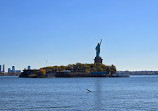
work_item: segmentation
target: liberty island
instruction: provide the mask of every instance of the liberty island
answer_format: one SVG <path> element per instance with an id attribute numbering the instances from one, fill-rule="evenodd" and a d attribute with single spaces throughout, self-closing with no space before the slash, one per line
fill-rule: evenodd
<path id="1" fill-rule="evenodd" d="M 19 77 L 37 78 L 39 77 L 43 78 L 44 77 L 117 77 L 116 76 L 112 75 L 116 73 L 116 67 L 113 65 L 110 66 L 102 64 L 103 59 L 101 58 L 100 54 L 102 39 L 101 39 L 100 43 L 98 43 L 95 49 L 96 51 L 96 55 L 94 61 L 94 63 L 88 64 L 77 63 L 75 64 L 70 64 L 66 66 L 54 66 L 44 67 L 37 70 L 34 69 L 24 70 L 23 71 L 20 75 Z"/>

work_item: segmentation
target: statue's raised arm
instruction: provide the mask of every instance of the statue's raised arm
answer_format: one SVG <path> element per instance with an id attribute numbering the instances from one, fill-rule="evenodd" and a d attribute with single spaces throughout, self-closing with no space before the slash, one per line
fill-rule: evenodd
<path id="1" fill-rule="evenodd" d="M 101 47 L 102 40 L 101 38 L 100 45 Z"/>

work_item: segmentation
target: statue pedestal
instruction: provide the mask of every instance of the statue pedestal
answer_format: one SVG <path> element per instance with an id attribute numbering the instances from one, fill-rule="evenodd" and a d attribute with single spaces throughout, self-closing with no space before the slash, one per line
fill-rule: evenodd
<path id="1" fill-rule="evenodd" d="M 100 57 L 95 57 L 94 62 L 95 63 L 101 63 L 102 64 L 103 59 Z"/>

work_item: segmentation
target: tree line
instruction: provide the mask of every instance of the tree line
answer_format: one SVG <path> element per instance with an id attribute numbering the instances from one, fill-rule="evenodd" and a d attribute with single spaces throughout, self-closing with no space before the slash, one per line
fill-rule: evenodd
<path id="1" fill-rule="evenodd" d="M 46 72 L 48 71 L 59 72 L 69 70 L 67 71 L 76 72 L 88 73 L 93 72 L 109 72 L 114 74 L 115 72 L 116 74 L 116 67 L 113 65 L 109 66 L 99 63 L 91 64 L 87 64 L 78 63 L 74 64 L 70 64 L 66 66 L 51 66 L 40 68 L 41 73 L 44 73 L 46 70 Z"/>

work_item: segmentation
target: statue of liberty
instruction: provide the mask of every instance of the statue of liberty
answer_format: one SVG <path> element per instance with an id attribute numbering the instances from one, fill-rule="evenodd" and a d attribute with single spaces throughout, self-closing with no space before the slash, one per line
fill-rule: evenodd
<path id="1" fill-rule="evenodd" d="M 95 49 L 96 51 L 96 57 L 99 58 L 100 56 L 100 48 L 102 40 L 101 38 L 100 44 L 99 42 Z"/>

